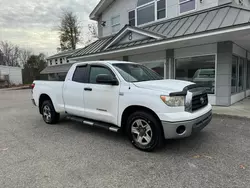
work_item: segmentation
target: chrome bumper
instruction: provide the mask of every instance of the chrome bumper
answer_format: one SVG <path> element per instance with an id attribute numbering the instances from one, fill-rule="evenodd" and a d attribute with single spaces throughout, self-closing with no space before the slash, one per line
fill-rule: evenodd
<path id="1" fill-rule="evenodd" d="M 190 136 L 193 133 L 199 132 L 205 127 L 209 124 L 212 119 L 212 111 L 211 111 L 196 119 L 191 120 L 187 121 L 177 122 L 168 122 L 162 121 L 163 130 L 164 130 L 165 139 L 183 138 L 186 137 Z M 185 131 L 183 133 L 179 134 L 177 132 L 178 127 L 181 127 L 179 126 L 183 126 L 185 127 Z"/>

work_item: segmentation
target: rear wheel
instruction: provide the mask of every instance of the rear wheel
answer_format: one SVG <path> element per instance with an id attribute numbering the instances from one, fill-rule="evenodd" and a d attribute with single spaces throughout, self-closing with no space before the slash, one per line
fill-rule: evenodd
<path id="1" fill-rule="evenodd" d="M 159 122 L 154 116 L 149 113 L 145 112 L 136 112 L 129 116 L 127 123 L 127 133 L 130 140 L 135 147 L 141 150 L 146 151 L 152 151 L 157 148 L 162 146 L 163 140 L 163 135 L 161 126 Z"/>
<path id="2" fill-rule="evenodd" d="M 42 111 L 43 121 L 44 119 L 45 123 L 50 124 L 54 124 L 58 122 L 60 117 L 59 113 L 56 112 L 52 103 L 50 100 L 46 100 L 48 101 L 44 101 L 42 105 Z"/>

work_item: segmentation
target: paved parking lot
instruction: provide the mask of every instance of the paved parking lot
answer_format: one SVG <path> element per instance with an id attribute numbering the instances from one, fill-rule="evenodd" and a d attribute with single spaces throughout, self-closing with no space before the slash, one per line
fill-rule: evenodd
<path id="1" fill-rule="evenodd" d="M 30 90 L 6 91 L 0 90 L 0 187 L 9 188 L 62 187 L 126 187 L 131 188 L 136 187 L 162 187 L 195 188 L 216 187 L 221 188 L 250 187 L 250 120 L 223 118 L 215 117 L 210 125 L 198 135 L 187 139 L 167 141 L 164 148 L 153 153 L 145 153 L 134 149 L 123 136 L 68 121 L 64 121 L 56 125 L 46 125 L 30 101 Z"/>

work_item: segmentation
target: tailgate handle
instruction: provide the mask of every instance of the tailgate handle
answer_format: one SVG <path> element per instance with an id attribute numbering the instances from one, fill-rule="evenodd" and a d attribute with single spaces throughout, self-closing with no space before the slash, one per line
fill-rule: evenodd
<path id="1" fill-rule="evenodd" d="M 84 88 L 85 91 L 92 91 L 92 88 Z"/>

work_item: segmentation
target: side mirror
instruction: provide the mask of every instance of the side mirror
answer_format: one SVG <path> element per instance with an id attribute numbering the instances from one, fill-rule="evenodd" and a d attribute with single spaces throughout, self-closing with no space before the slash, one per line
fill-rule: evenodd
<path id="1" fill-rule="evenodd" d="M 113 85 L 118 85 L 118 83 L 117 79 L 111 76 L 112 75 L 104 74 L 101 74 L 97 75 L 96 79 L 96 83 L 102 84 Z"/>

